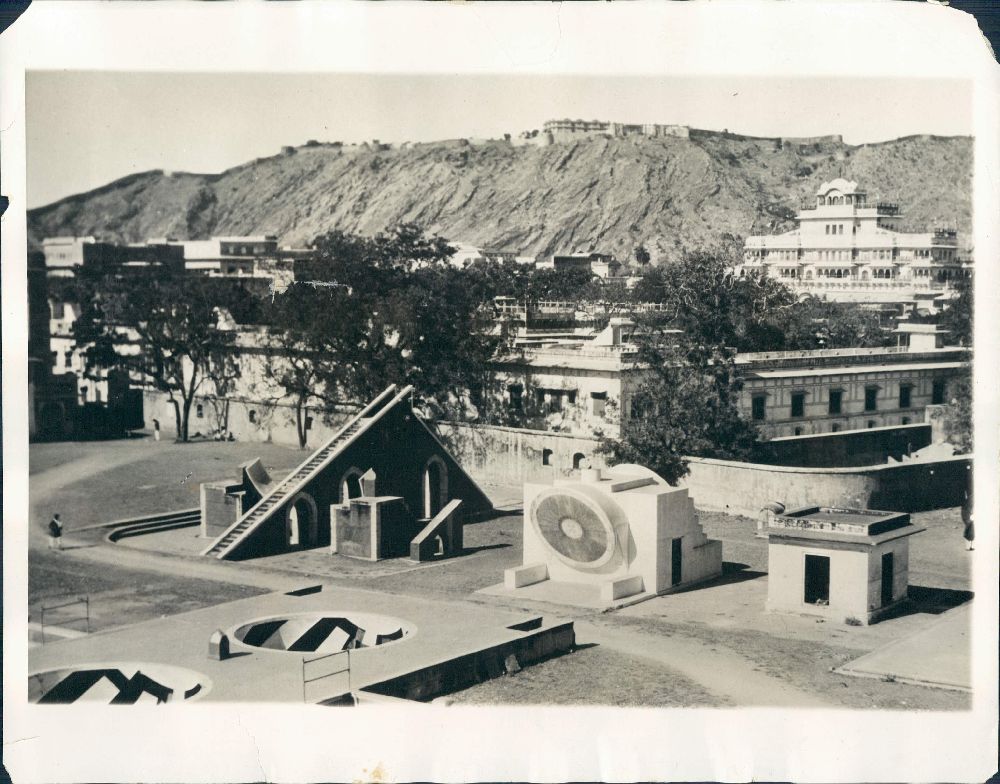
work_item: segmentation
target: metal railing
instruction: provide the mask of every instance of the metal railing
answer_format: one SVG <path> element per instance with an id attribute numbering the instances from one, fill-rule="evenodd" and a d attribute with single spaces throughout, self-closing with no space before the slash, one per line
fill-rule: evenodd
<path id="1" fill-rule="evenodd" d="M 311 703 L 347 694 L 351 692 L 350 665 L 350 648 L 309 658 L 303 656 L 302 663 L 302 679 L 303 703 Z M 342 676 L 345 687 L 325 688 L 322 694 L 314 693 L 310 696 L 309 688 L 316 689 L 320 687 L 309 685 L 334 678 Z M 321 664 L 310 671 L 310 665 Z"/>
<path id="2" fill-rule="evenodd" d="M 588 311 L 594 311 L 600 309 L 609 309 L 625 311 L 646 312 L 663 312 L 667 310 L 667 304 L 653 302 L 647 303 L 585 302 L 578 303 L 567 301 L 542 301 L 530 303 L 528 307 L 533 311 L 566 312 L 579 310 Z M 506 314 L 525 314 L 525 304 L 503 299 L 494 301 L 493 305 L 498 312 Z"/>
<path id="3" fill-rule="evenodd" d="M 58 604 L 50 604 L 42 603 L 40 609 L 39 623 L 42 644 L 46 643 L 45 634 L 45 614 L 50 612 L 50 618 L 52 612 L 70 607 L 78 606 L 82 604 L 84 608 L 84 614 L 76 617 L 58 619 L 58 626 L 64 626 L 70 623 L 85 622 L 86 633 L 90 634 L 89 613 L 89 595 L 68 600 Z M 50 626 L 56 625 L 50 621 Z"/>

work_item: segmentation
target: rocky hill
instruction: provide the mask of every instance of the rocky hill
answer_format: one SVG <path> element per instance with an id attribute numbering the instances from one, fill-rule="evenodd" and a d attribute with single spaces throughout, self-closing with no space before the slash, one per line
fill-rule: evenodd
<path id="1" fill-rule="evenodd" d="M 794 211 L 809 202 L 821 182 L 841 175 L 858 181 L 873 197 L 901 204 L 903 229 L 920 230 L 943 225 L 954 226 L 967 238 L 971 225 L 972 140 L 967 137 L 909 137 L 882 143 L 850 146 L 833 137 L 816 140 L 766 139 L 692 130 L 690 138 L 594 137 L 546 146 L 516 146 L 504 141 L 476 142 L 459 140 L 394 147 L 311 143 L 213 175 L 153 171 L 131 176 L 28 212 L 29 242 L 35 248 L 45 236 L 91 234 L 116 241 L 137 241 L 156 236 L 197 239 L 212 235 L 274 233 L 286 244 L 302 245 L 331 228 L 370 235 L 400 222 L 414 222 L 451 240 L 531 254 L 599 250 L 627 258 L 637 244 L 644 243 L 655 259 L 669 260 L 685 250 L 715 247 L 728 233 L 737 237 L 792 228 Z"/>

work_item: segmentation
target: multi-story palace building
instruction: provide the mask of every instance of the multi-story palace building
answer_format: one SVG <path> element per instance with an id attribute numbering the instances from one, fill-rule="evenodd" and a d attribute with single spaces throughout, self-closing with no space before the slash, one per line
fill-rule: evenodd
<path id="1" fill-rule="evenodd" d="M 959 248 L 956 230 L 940 228 L 918 234 L 899 231 L 901 215 L 898 205 L 879 202 L 871 203 L 856 182 L 839 178 L 822 184 L 816 194 L 816 206 L 798 212 L 799 228 L 777 235 L 757 235 L 746 238 L 744 260 L 738 271 L 742 276 L 754 271 L 776 277 L 799 294 L 811 294 L 839 301 L 856 302 L 874 306 L 893 306 L 904 311 L 917 310 L 935 312 L 954 295 L 954 283 L 972 274 L 971 259 Z"/>

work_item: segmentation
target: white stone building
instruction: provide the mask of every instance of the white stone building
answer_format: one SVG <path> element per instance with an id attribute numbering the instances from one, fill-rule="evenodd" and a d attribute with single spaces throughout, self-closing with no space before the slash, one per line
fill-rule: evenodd
<path id="1" fill-rule="evenodd" d="M 942 333 L 922 329 L 923 325 L 903 325 L 899 347 L 859 348 L 806 351 L 747 353 L 737 355 L 736 362 L 744 381 L 740 402 L 741 413 L 756 424 L 765 438 L 805 435 L 921 423 L 927 406 L 947 404 L 950 399 L 950 386 L 972 357 L 968 348 L 942 346 Z"/>
<path id="2" fill-rule="evenodd" d="M 746 238 L 743 264 L 737 269 L 741 276 L 756 271 L 777 278 L 794 291 L 839 301 L 863 303 L 874 306 L 885 305 L 935 312 L 953 295 L 955 282 L 972 276 L 972 260 L 959 246 L 956 230 L 943 228 L 917 233 L 900 232 L 901 214 L 898 205 L 879 202 L 871 203 L 856 182 L 839 178 L 822 184 L 816 194 L 816 206 L 798 212 L 799 228 L 777 235 L 757 235 Z"/>
<path id="3" fill-rule="evenodd" d="M 737 354 L 735 362 L 744 384 L 738 403 L 743 416 L 757 425 L 764 439 L 922 423 L 926 406 L 947 404 L 951 398 L 951 386 L 972 358 L 968 348 L 943 346 L 943 335 L 931 325 L 902 325 L 898 347 L 750 353 Z M 587 437 L 619 435 L 621 422 L 632 415 L 631 401 L 645 374 L 637 359 L 637 348 L 629 343 L 629 321 L 619 319 L 592 341 L 580 336 L 530 343 L 522 339 L 515 351 L 493 363 L 498 393 L 512 412 L 523 413 L 529 427 Z"/>
<path id="4" fill-rule="evenodd" d="M 185 270 L 214 277 L 260 278 L 271 279 L 276 290 L 282 290 L 295 280 L 295 261 L 309 256 L 311 251 L 303 249 L 279 248 L 277 236 L 264 234 L 252 236 L 229 236 L 213 237 L 207 240 L 194 240 L 180 241 L 169 238 L 148 240 L 149 244 L 163 243 L 183 247 Z"/>

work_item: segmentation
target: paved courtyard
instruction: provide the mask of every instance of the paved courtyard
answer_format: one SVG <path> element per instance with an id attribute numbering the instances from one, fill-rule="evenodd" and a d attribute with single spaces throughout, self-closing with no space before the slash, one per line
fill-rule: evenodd
<path id="1" fill-rule="evenodd" d="M 137 514 L 169 511 L 197 506 L 197 482 L 236 476 L 236 465 L 259 455 L 275 474 L 301 463 L 303 452 L 267 444 L 209 443 L 186 445 L 138 441 L 104 443 L 31 445 L 30 499 L 32 507 L 29 562 L 29 596 L 34 620 L 41 602 L 76 593 L 90 596 L 93 629 L 109 628 L 302 585 L 307 580 L 410 597 L 435 598 L 575 618 L 579 651 L 446 697 L 455 702 L 564 703 L 715 706 L 732 705 L 834 706 L 948 710 L 969 708 L 969 694 L 880 678 L 858 678 L 832 671 L 893 644 L 906 649 L 904 642 L 945 618 L 959 639 L 968 627 L 955 611 L 969 600 L 971 554 L 964 550 L 958 508 L 914 515 L 914 522 L 928 529 L 911 541 L 910 579 L 913 602 L 904 614 L 869 627 L 854 627 L 804 616 L 765 614 L 767 543 L 754 536 L 755 521 L 713 513 L 700 514 L 708 535 L 723 540 L 724 576 L 708 586 L 654 599 L 609 614 L 473 593 L 501 580 L 504 568 L 520 564 L 522 518 L 518 507 L 519 487 L 483 487 L 502 511 L 492 520 L 465 527 L 465 556 L 420 564 L 402 558 L 372 564 L 315 550 L 232 564 L 196 555 L 207 543 L 194 527 L 107 543 L 96 524 Z M 53 510 L 61 510 L 66 521 L 66 550 L 57 554 L 45 550 L 44 524 Z"/>

